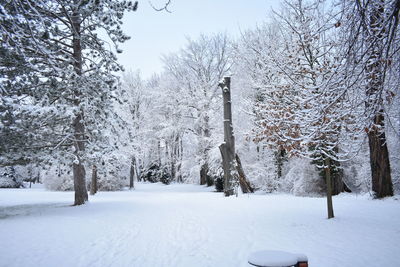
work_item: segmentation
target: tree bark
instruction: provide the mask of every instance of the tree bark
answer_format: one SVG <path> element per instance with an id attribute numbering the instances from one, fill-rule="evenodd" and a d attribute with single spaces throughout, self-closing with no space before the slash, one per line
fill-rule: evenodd
<path id="1" fill-rule="evenodd" d="M 241 189 L 243 193 L 254 193 L 254 189 L 249 182 L 246 177 L 244 171 L 242 167 L 241 161 L 237 153 L 236 155 L 236 169 L 238 173 L 239 178 L 239 182 Z"/>
<path id="2" fill-rule="evenodd" d="M 328 219 L 333 218 L 334 218 L 333 204 L 332 197 L 332 185 L 331 178 L 330 163 L 330 159 L 328 158 L 326 158 L 324 163 L 325 167 L 325 172 L 327 188 L 327 205 Z"/>
<path id="3" fill-rule="evenodd" d="M 384 133 L 379 133 L 375 126 L 374 129 L 368 132 L 368 136 L 370 152 L 370 162 L 372 178 L 372 189 L 374 193 L 376 198 L 381 198 L 389 196 L 393 196 L 393 187 L 392 183 L 389 156 L 385 135 Z M 383 115 L 377 115 L 376 118 L 378 120 L 383 119 Z"/>
<path id="4" fill-rule="evenodd" d="M 181 148 L 180 150 L 181 143 L 181 139 L 178 134 L 176 137 L 175 144 L 175 162 L 176 160 L 175 172 L 176 179 L 178 183 L 182 183 L 181 166 L 182 159 L 181 158 Z"/>
<path id="5" fill-rule="evenodd" d="M 229 196 L 234 194 L 233 181 L 233 172 L 235 169 L 234 165 L 235 155 L 235 142 L 233 133 L 232 120 L 231 102 L 230 83 L 230 77 L 224 77 L 223 82 L 219 85 L 222 89 L 223 94 L 224 116 L 224 143 L 219 146 L 222 157 L 224 174 L 224 192 L 225 196 Z"/>
<path id="6" fill-rule="evenodd" d="M 88 196 L 86 187 L 85 174 L 85 168 L 84 168 L 82 155 L 85 148 L 84 146 L 85 138 L 85 128 L 83 123 L 84 117 L 83 110 L 79 110 L 73 122 L 74 137 L 75 155 L 75 159 L 73 165 L 74 186 L 75 192 L 75 200 L 74 205 L 82 205 L 88 200 Z M 80 76 L 82 75 L 82 58 L 81 35 L 81 20 L 79 10 L 75 10 L 71 16 L 72 28 L 72 33 L 73 37 L 72 42 L 73 50 L 74 70 L 77 75 Z M 78 107 L 80 106 L 80 101 L 81 93 L 77 87 L 74 91 L 74 105 Z M 75 0 L 74 3 L 77 6 L 74 8 L 78 9 L 78 0 Z"/>
<path id="7" fill-rule="evenodd" d="M 76 158 L 73 164 L 74 187 L 75 195 L 75 200 L 74 205 L 81 205 L 88 201 L 88 195 L 86 186 L 85 173 L 85 169 L 82 161 L 81 154 L 84 150 L 84 126 L 82 122 L 82 115 L 78 114 L 74 121 L 74 126 L 73 124 L 75 135 L 74 133 L 75 142 L 74 140 L 75 146 L 75 156 Z"/>
<path id="8" fill-rule="evenodd" d="M 137 181 L 140 182 L 142 181 L 142 172 L 143 168 L 142 166 L 142 162 L 140 158 L 138 158 L 138 161 L 135 167 L 135 169 L 137 177 Z"/>
<path id="9" fill-rule="evenodd" d="M 93 165 L 92 170 L 91 186 L 90 189 L 90 195 L 94 195 L 96 194 L 98 190 L 97 185 L 97 169 L 96 165 Z"/>
<path id="10" fill-rule="evenodd" d="M 161 143 L 159 139 L 157 142 L 157 153 L 158 159 L 157 158 L 158 162 L 157 160 L 158 166 L 162 167 L 161 166 Z"/>
<path id="11" fill-rule="evenodd" d="M 179 153 L 178 149 L 179 145 L 179 136 L 177 135 L 175 135 L 172 143 L 171 150 L 171 180 L 173 181 L 177 181 L 177 162 L 179 157 Z"/>
<path id="12" fill-rule="evenodd" d="M 227 147 L 225 143 L 224 143 L 219 146 L 219 147 L 222 158 L 222 162 L 224 173 L 224 181 L 223 185 L 224 191 L 225 196 L 229 196 L 234 194 L 233 190 L 231 187 L 231 179 L 232 175 L 230 171 L 231 167 L 230 161 L 228 159 L 229 155 L 228 157 Z"/>
<path id="13" fill-rule="evenodd" d="M 134 180 L 136 165 L 136 161 L 135 157 L 132 157 L 130 168 L 130 182 L 129 189 L 134 189 Z"/>
<path id="14" fill-rule="evenodd" d="M 37 174 L 36 178 L 36 182 L 39 183 L 40 183 L 40 170 L 39 168 Z"/>
<path id="15" fill-rule="evenodd" d="M 385 32 L 383 31 L 384 25 L 384 0 L 377 0 L 377 2 L 373 1 L 370 5 L 370 21 L 367 42 L 370 50 L 369 59 L 366 66 L 367 76 L 367 81 L 366 94 L 368 98 L 366 102 L 367 111 L 373 115 L 372 123 L 367 132 L 369 142 L 370 156 L 370 161 L 372 180 L 372 188 L 376 198 L 381 198 L 393 195 L 393 188 L 391 176 L 390 163 L 386 137 L 384 132 L 385 128 L 382 93 L 384 90 L 384 82 L 385 70 L 383 54 L 384 48 L 384 36 Z"/>
<path id="16" fill-rule="evenodd" d="M 208 169 L 208 165 L 209 164 L 205 163 L 201 165 L 200 172 L 200 185 L 205 185 L 207 182 Z"/>
<path id="17" fill-rule="evenodd" d="M 204 115 L 202 118 L 202 126 L 201 133 L 202 139 L 201 143 L 204 143 L 201 147 L 202 151 L 201 149 L 203 163 L 200 170 L 200 184 L 203 185 L 208 184 L 206 185 L 210 186 L 209 166 L 208 161 L 209 163 L 209 153 L 210 147 L 208 139 L 210 138 L 211 134 L 210 132 L 209 119 L 208 115 Z"/>

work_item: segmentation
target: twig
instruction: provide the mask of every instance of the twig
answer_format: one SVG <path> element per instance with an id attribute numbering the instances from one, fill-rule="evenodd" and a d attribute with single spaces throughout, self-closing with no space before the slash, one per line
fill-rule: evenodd
<path id="1" fill-rule="evenodd" d="M 150 5 L 154 10 L 158 11 L 162 11 L 164 10 L 168 12 L 169 13 L 173 13 L 169 10 L 168 9 L 169 4 L 170 6 L 171 0 L 169 0 L 165 3 L 164 7 L 160 8 L 156 8 L 152 3 L 150 0 L 148 1 Z"/>

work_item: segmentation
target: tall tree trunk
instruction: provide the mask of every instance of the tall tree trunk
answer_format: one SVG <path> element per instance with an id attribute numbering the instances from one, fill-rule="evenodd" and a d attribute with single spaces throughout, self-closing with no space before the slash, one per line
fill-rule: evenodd
<path id="1" fill-rule="evenodd" d="M 183 142 L 182 138 L 180 138 L 179 155 L 178 173 L 178 181 L 182 183 L 183 183 L 183 179 L 181 170 L 183 158 Z"/>
<path id="2" fill-rule="evenodd" d="M 178 134 L 176 134 L 174 140 L 172 148 L 171 170 L 171 176 L 173 181 L 181 182 L 179 180 L 179 169 L 178 171 L 179 165 L 179 156 L 180 158 L 179 152 L 180 148 L 179 147 L 180 143 L 180 139 Z"/>
<path id="3" fill-rule="evenodd" d="M 40 170 L 39 168 L 37 174 L 36 178 L 36 182 L 39 183 L 40 183 Z"/>
<path id="4" fill-rule="evenodd" d="M 92 175 L 91 182 L 90 193 L 91 195 L 95 195 L 96 194 L 98 190 L 97 185 L 97 169 L 96 165 L 93 165 L 92 170 Z"/>
<path id="5" fill-rule="evenodd" d="M 157 142 L 157 150 L 158 162 L 157 162 L 159 167 L 161 167 L 161 143 L 159 139 Z"/>
<path id="6" fill-rule="evenodd" d="M 138 162 L 136 165 L 136 168 L 135 168 L 138 181 L 142 181 L 141 174 L 142 176 L 143 165 L 142 161 L 139 157 Z"/>
<path id="7" fill-rule="evenodd" d="M 135 157 L 132 157 L 130 168 L 130 182 L 129 189 L 134 189 L 134 178 L 136 166 L 136 161 Z"/>
<path id="8" fill-rule="evenodd" d="M 327 205 L 328 219 L 333 218 L 334 216 L 333 206 L 332 195 L 332 187 L 331 176 L 330 163 L 330 159 L 328 158 L 326 158 L 324 163 L 325 167 L 325 172 L 327 188 Z"/>
<path id="9" fill-rule="evenodd" d="M 384 133 L 378 133 L 381 131 L 375 127 L 368 132 L 368 136 L 370 152 L 370 160 L 372 179 L 372 189 L 374 192 L 376 198 L 382 198 L 388 196 L 393 196 L 393 187 L 392 183 L 389 156 L 385 135 Z M 375 119 L 383 119 L 383 115 L 377 115 Z"/>
<path id="10" fill-rule="evenodd" d="M 177 182 L 179 183 L 183 183 L 183 179 L 181 171 L 181 163 L 182 165 L 181 160 L 177 165 Z"/>
<path id="11" fill-rule="evenodd" d="M 74 140 L 75 146 L 75 156 L 76 158 L 73 164 L 74 187 L 75 195 L 75 200 L 74 205 L 81 205 L 88 201 L 88 195 L 86 186 L 85 173 L 85 169 L 83 164 L 83 160 L 80 153 L 84 151 L 84 126 L 82 122 L 82 115 L 78 114 L 74 121 L 74 125 L 73 125 L 75 133 L 74 135 L 75 141 Z"/>
<path id="12" fill-rule="evenodd" d="M 85 128 L 83 123 L 84 117 L 83 110 L 80 110 L 77 114 L 73 122 L 74 137 L 75 155 L 75 159 L 73 165 L 74 186 L 75 194 L 75 200 L 74 205 L 79 205 L 83 204 L 88 200 L 88 196 L 86 187 L 85 174 L 85 168 L 84 168 L 82 155 L 85 148 L 84 146 L 85 138 Z M 82 75 L 82 53 L 80 33 L 81 31 L 81 20 L 80 15 L 78 9 L 73 12 L 71 19 L 72 21 L 72 30 L 73 38 L 72 42 L 73 50 L 74 70 L 77 75 L 80 76 Z M 75 106 L 79 107 L 81 94 L 78 88 L 75 88 L 74 92 L 75 98 L 74 102 Z M 76 4 L 74 8 L 78 8 L 79 1 L 75 0 L 73 4 Z"/>
<path id="13" fill-rule="evenodd" d="M 390 163 L 385 132 L 384 115 L 382 93 L 384 90 L 384 82 L 385 70 L 383 54 L 385 49 L 384 40 L 384 0 L 377 0 L 370 3 L 370 22 L 368 32 L 367 44 L 370 52 L 366 68 L 367 74 L 367 81 L 366 94 L 368 98 L 366 102 L 367 112 L 371 113 L 373 117 L 371 125 L 367 132 L 369 142 L 370 156 L 370 162 L 372 178 L 372 190 L 374 191 L 375 197 L 380 198 L 393 195 L 393 188 L 391 176 Z"/>
<path id="14" fill-rule="evenodd" d="M 176 181 L 176 167 L 175 158 L 173 157 L 171 161 L 171 167 L 170 165 L 171 171 L 171 181 Z"/>
<path id="15" fill-rule="evenodd" d="M 230 81 L 230 77 L 224 77 L 223 83 L 219 84 L 222 89 L 223 94 L 224 114 L 224 143 L 219 146 L 222 157 L 224 174 L 224 192 L 225 196 L 229 196 L 234 194 L 233 181 L 234 164 L 235 152 L 235 142 L 233 133 L 232 120 L 231 102 Z"/>
<path id="16" fill-rule="evenodd" d="M 176 181 L 176 148 L 177 144 L 176 143 L 176 138 L 173 138 L 173 141 L 171 142 L 170 149 L 169 158 L 170 156 L 170 171 L 171 181 Z"/>

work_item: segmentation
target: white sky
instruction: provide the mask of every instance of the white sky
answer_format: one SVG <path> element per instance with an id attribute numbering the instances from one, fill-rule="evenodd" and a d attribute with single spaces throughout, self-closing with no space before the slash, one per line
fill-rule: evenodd
<path id="1" fill-rule="evenodd" d="M 134 70 L 140 69 L 143 77 L 146 78 L 150 77 L 152 73 L 162 71 L 161 55 L 177 51 L 186 44 L 186 36 L 195 39 L 202 33 L 207 34 L 219 32 L 226 32 L 233 37 L 239 35 L 241 30 L 243 31 L 256 25 L 266 20 L 271 8 L 278 9 L 280 0 L 172 0 L 169 9 L 172 13 L 155 11 L 147 0 L 140 0 L 138 11 L 129 13 L 125 15 L 123 28 L 125 33 L 132 38 L 121 46 L 124 52 L 118 56 L 120 61 L 128 71 L 130 69 Z M 150 0 L 155 7 L 163 7 L 167 0 Z"/>

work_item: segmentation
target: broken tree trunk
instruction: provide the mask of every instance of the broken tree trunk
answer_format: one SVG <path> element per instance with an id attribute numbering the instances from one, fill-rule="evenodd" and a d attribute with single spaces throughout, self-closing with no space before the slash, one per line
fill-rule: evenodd
<path id="1" fill-rule="evenodd" d="M 229 196 L 234 194 L 234 189 L 232 185 L 233 181 L 233 177 L 235 154 L 235 145 L 233 132 L 232 121 L 231 101 L 230 86 L 230 77 L 224 77 L 223 81 L 219 85 L 222 89 L 223 94 L 224 116 L 224 143 L 219 146 L 222 157 L 223 166 L 224 174 L 224 192 L 225 196 Z"/>
<path id="2" fill-rule="evenodd" d="M 254 190 L 250 183 L 247 179 L 243 170 L 240 158 L 239 157 L 237 153 L 236 156 L 236 169 L 238 173 L 239 183 L 240 186 L 243 193 L 253 193 L 254 191 Z"/>

